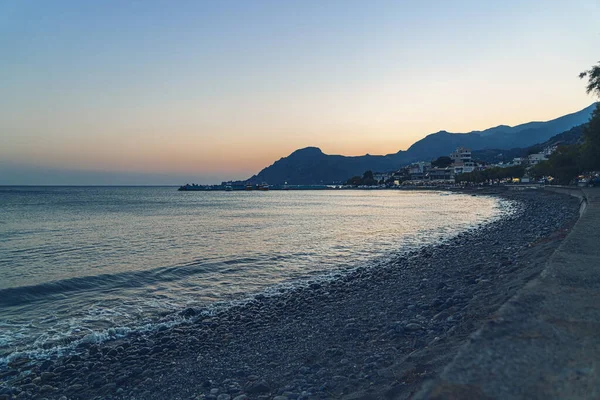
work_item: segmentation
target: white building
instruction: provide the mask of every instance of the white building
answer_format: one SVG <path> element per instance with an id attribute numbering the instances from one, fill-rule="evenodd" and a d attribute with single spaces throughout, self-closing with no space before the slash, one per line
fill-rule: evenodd
<path id="1" fill-rule="evenodd" d="M 464 148 L 462 147 L 458 147 L 454 152 L 450 154 L 450 158 L 452 159 L 453 163 L 467 162 L 471 162 L 472 160 L 472 156 L 471 149 Z"/>
<path id="2" fill-rule="evenodd" d="M 541 162 L 549 159 L 548 158 L 545 153 L 537 153 L 535 154 L 530 154 L 528 157 L 528 158 L 530 165 L 536 165 Z"/>
<path id="3" fill-rule="evenodd" d="M 453 167 L 454 169 L 454 174 L 456 175 L 464 173 L 470 173 L 476 170 L 477 166 L 474 161 L 463 161 L 465 162 L 459 161 L 461 162 L 456 162 Z"/>
<path id="4" fill-rule="evenodd" d="M 549 146 L 543 149 L 542 153 L 547 157 L 548 157 L 555 152 L 558 146 L 556 145 L 552 145 L 554 146 Z"/>
<path id="5" fill-rule="evenodd" d="M 427 162 L 416 162 L 418 163 L 414 163 L 409 166 L 409 174 L 416 174 L 425 172 L 431 167 L 431 163 Z"/>
<path id="6" fill-rule="evenodd" d="M 429 162 L 417 162 L 419 163 L 414 163 L 409 166 L 408 169 L 409 174 L 411 178 L 411 180 L 424 180 L 425 178 L 426 173 L 431 167 L 431 163 Z"/>

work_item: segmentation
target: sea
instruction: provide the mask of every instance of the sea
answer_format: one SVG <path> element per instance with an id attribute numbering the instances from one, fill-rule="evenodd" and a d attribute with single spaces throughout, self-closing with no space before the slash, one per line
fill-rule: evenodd
<path id="1" fill-rule="evenodd" d="M 431 191 L 367 190 L 180 192 L 174 187 L 0 187 L 0 367 L 16 357 L 44 358 L 75 352 L 79 344 L 94 343 L 183 323 L 182 311 L 191 308 L 203 313 L 213 313 L 252 298 L 259 293 L 270 296 L 316 280 L 332 279 L 357 267 L 377 268 L 402 254 L 492 222 L 515 210 L 515 203 L 491 197 Z"/>

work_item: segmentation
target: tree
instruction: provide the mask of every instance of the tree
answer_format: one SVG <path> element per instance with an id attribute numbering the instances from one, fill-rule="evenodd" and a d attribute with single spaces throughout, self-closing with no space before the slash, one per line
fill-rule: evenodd
<path id="1" fill-rule="evenodd" d="M 351 178 L 345 183 L 348 185 L 358 186 L 361 185 L 362 179 L 360 176 L 355 176 Z"/>
<path id="2" fill-rule="evenodd" d="M 378 182 L 374 179 L 374 175 L 372 171 L 370 170 L 368 170 L 364 172 L 362 179 L 362 185 L 369 185 L 369 186 L 373 185 L 377 185 Z"/>
<path id="3" fill-rule="evenodd" d="M 581 164 L 584 169 L 589 170 L 600 170 L 600 103 L 594 111 L 590 120 L 590 121 L 584 131 L 584 142 L 581 148 Z"/>
<path id="4" fill-rule="evenodd" d="M 594 92 L 600 98 L 600 62 L 598 62 L 598 65 L 592 66 L 592 68 L 579 74 L 579 79 L 588 78 L 588 84 L 585 91 L 589 94 Z"/>
<path id="5" fill-rule="evenodd" d="M 366 171 L 365 171 L 362 177 L 358 176 L 355 176 L 349 179 L 346 183 L 348 185 L 358 186 L 367 185 L 371 186 L 373 185 L 377 185 L 378 183 L 374 178 L 374 173 L 370 170 Z"/>
<path id="6" fill-rule="evenodd" d="M 548 176 L 554 177 L 557 183 L 567 185 L 582 172 L 581 153 L 581 146 L 577 145 L 566 145 L 564 146 L 559 146 L 555 152 L 551 154 L 548 160 L 539 163 L 530 169 L 530 175 L 536 179 Z"/>
<path id="7" fill-rule="evenodd" d="M 491 168 L 480 171 L 474 171 L 470 173 L 464 173 L 457 176 L 455 181 L 462 182 L 469 182 L 480 183 L 484 182 L 493 183 L 502 179 L 523 178 L 526 169 L 522 166 L 512 166 L 514 167 L 502 168 L 497 167 L 495 168 Z"/>
<path id="8" fill-rule="evenodd" d="M 581 149 L 581 165 L 584 169 L 591 170 L 600 170 L 600 103 L 597 103 L 596 107 L 588 124 L 584 132 L 584 143 Z M 582 72 L 579 77 L 588 79 L 586 90 L 588 94 L 593 93 L 600 98 L 600 62 L 589 70 Z"/>
<path id="9" fill-rule="evenodd" d="M 452 163 L 453 162 L 451 158 L 447 156 L 442 156 L 437 159 L 431 163 L 433 167 L 444 168 L 449 167 Z"/>
<path id="10" fill-rule="evenodd" d="M 555 152 L 548 158 L 553 172 L 553 176 L 557 179 L 559 184 L 568 184 L 578 175 L 582 172 L 580 152 L 580 146 L 576 145 L 568 145 L 564 146 L 559 146 Z"/>
<path id="11" fill-rule="evenodd" d="M 552 167 L 548 159 L 540 162 L 534 166 L 529 170 L 529 175 L 534 179 L 538 180 L 548 176 L 552 176 Z"/>

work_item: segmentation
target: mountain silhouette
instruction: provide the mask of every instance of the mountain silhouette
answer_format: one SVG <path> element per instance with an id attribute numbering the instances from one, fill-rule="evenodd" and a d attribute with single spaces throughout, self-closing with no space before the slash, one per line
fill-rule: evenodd
<path id="1" fill-rule="evenodd" d="M 501 125 L 481 131 L 474 131 L 467 133 L 454 133 L 443 131 L 431 134 L 411 145 L 408 150 L 386 155 L 377 155 L 349 156 L 324 154 L 318 147 L 309 147 L 297 150 L 286 157 L 280 159 L 250 178 L 250 182 L 267 182 L 271 184 L 295 184 L 306 185 L 340 183 L 367 170 L 383 172 L 395 170 L 409 163 L 419 161 L 429 161 L 443 155 L 448 155 L 458 147 L 467 147 L 473 150 L 525 148 L 545 141 L 558 134 L 577 126 L 588 122 L 596 104 L 595 103 L 579 111 L 545 122 L 534 121 L 514 126 Z"/>

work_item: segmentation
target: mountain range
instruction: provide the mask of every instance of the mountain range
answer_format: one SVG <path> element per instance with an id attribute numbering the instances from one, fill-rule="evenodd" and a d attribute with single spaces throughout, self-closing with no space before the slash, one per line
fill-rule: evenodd
<path id="1" fill-rule="evenodd" d="M 367 170 L 382 172 L 396 170 L 407 164 L 418 161 L 429 161 L 443 155 L 448 155 L 458 147 L 465 147 L 475 150 L 495 149 L 495 151 L 505 149 L 525 148 L 545 141 L 558 134 L 588 122 L 596 103 L 579 111 L 545 122 L 531 122 L 513 126 L 501 125 L 481 131 L 474 131 L 467 133 L 453 133 L 442 131 L 431 134 L 413 144 L 405 151 L 384 155 L 343 156 L 324 154 L 318 147 L 309 147 L 297 150 L 262 170 L 247 180 L 254 183 L 267 182 L 271 184 L 295 184 L 304 185 L 337 183 L 342 182 L 353 176 L 360 175 Z"/>
<path id="2" fill-rule="evenodd" d="M 509 162 L 518 157 L 525 157 L 530 154 L 542 152 L 545 148 L 553 146 L 579 144 L 583 143 L 586 123 L 574 127 L 566 131 L 556 135 L 544 142 L 536 144 L 532 146 L 522 148 L 502 149 L 489 149 L 473 150 L 472 155 L 473 159 L 488 163 Z"/>

